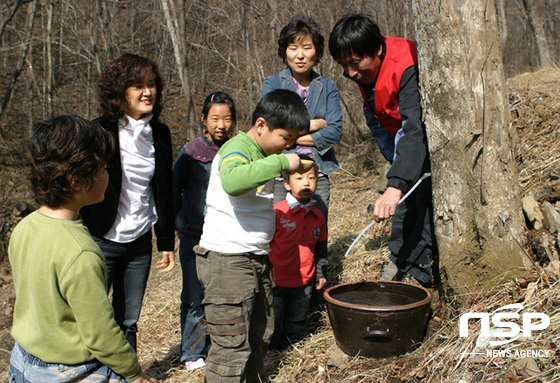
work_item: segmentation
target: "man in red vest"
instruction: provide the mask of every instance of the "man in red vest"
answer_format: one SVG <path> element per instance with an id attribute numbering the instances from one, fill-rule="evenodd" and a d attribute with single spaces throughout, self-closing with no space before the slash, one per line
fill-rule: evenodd
<path id="1" fill-rule="evenodd" d="M 353 14 L 345 16 L 337 22 L 330 36 L 329 49 L 334 59 L 343 67 L 344 75 L 357 83 L 364 101 L 364 112 L 368 126 L 382 153 L 391 164 L 387 176 L 387 189 L 376 201 L 374 207 L 374 217 L 376 221 L 392 218 L 392 231 L 388 245 L 391 252 L 390 260 L 384 263 L 381 279 L 412 281 L 411 277 L 425 286 L 432 284 L 432 271 L 437 261 L 437 249 L 434 236 L 433 215 L 430 179 L 425 179 L 403 203 L 397 204 L 401 198 L 430 168 L 426 134 L 422 116 L 418 86 L 418 65 L 416 43 L 402 38 L 384 37 L 375 22 L 365 15 Z"/>

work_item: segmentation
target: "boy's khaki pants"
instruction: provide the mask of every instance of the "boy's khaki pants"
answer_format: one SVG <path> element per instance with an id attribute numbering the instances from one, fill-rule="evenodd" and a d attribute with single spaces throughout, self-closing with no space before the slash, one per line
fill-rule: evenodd
<path id="1" fill-rule="evenodd" d="M 274 327 L 273 301 L 270 263 L 267 256 L 255 255 L 251 253 L 237 254 L 227 254 L 212 252 L 195 245 L 194 249 L 197 256 L 197 272 L 203 287 L 204 296 L 203 303 L 208 332 L 211 339 L 211 347 L 208 354 L 205 381 L 211 383 L 260 382 L 265 380 L 264 358 Z"/>

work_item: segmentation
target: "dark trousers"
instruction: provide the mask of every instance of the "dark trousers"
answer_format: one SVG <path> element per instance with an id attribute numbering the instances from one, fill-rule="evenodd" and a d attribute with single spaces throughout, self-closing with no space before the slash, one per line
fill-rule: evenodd
<path id="1" fill-rule="evenodd" d="M 200 236 L 196 235 L 186 235 L 180 234 L 180 248 L 179 253 L 183 279 L 183 283 L 181 295 L 181 331 L 182 335 L 181 348 L 181 362 L 196 360 L 199 358 L 205 358 L 205 349 L 209 342 L 208 338 L 204 330 L 204 309 L 202 305 L 203 295 L 202 286 L 199 280 L 196 268 L 196 255 L 193 250 L 194 246 L 198 244 Z"/>
<path id="2" fill-rule="evenodd" d="M 137 322 L 139 318 L 144 294 L 150 270 L 152 255 L 151 229 L 145 234 L 131 243 L 118 243 L 104 239 L 94 238 L 105 256 L 108 275 L 108 289 L 113 288 L 112 301 L 116 321 L 123 331 L 126 339 L 135 350 L 137 345 Z"/>
<path id="3" fill-rule="evenodd" d="M 274 317 L 272 303 L 272 284 L 270 276 L 271 266 L 267 255 L 255 255 L 250 253 L 238 254 L 225 254 L 209 251 L 196 245 L 195 250 L 197 257 L 197 271 L 203 287 L 204 296 L 203 303 L 207 330 L 210 335 L 211 345 L 206 362 L 205 381 L 209 383 L 239 383 L 243 382 L 254 383 L 264 381 L 266 374 L 264 368 L 264 359 L 274 327 Z"/>
<path id="4" fill-rule="evenodd" d="M 403 272 L 409 274 L 422 283 L 429 284 L 432 280 L 432 268 L 438 266 L 433 264 L 437 257 L 437 250 L 434 231 L 431 182 L 427 178 L 418 187 L 404 202 L 397 206 L 396 212 L 392 219 L 392 230 L 388 245 L 391 255 L 390 259 Z"/>
<path id="5" fill-rule="evenodd" d="M 275 323 L 274 333 L 270 342 L 269 349 L 274 350 L 283 350 L 300 340 L 301 333 L 304 327 L 311 299 L 312 292 L 314 288 L 315 280 L 302 287 L 289 287 L 275 286 L 273 289 L 273 300 Z"/>

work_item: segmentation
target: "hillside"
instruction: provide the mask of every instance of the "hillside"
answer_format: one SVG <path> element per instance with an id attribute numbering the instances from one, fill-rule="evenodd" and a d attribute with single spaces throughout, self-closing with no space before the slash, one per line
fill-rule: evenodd
<path id="1" fill-rule="evenodd" d="M 275 383 L 292 382 L 470 382 L 490 381 L 497 382 L 517 382 L 533 377 L 535 382 L 560 382 L 560 360 L 557 355 L 547 358 L 495 358 L 491 360 L 463 358 L 460 353 L 473 347 L 477 337 L 458 339 L 458 317 L 450 317 L 437 300 L 433 304 L 434 311 L 425 340 L 419 349 L 403 356 L 384 359 L 348 358 L 337 350 L 326 312 L 313 316 L 312 333 L 277 362 L 271 372 L 271 378 Z M 352 148 L 352 153 L 339 153 L 341 168 L 331 178 L 332 190 L 329 222 L 330 286 L 340 283 L 376 279 L 379 274 L 382 260 L 389 256 L 385 244 L 390 231 L 390 223 L 376 224 L 363 236 L 346 260 L 343 256 L 351 242 L 374 219 L 368 211 L 368 205 L 374 202 L 384 184 L 385 165 L 376 161 L 377 156 L 369 142 Z M 513 122 L 518 129 L 518 153 L 520 180 L 524 195 L 532 195 L 540 203 L 546 201 L 560 208 L 560 69 L 549 69 L 521 75 L 508 81 Z M 139 327 L 139 354 L 142 363 L 149 373 L 163 382 L 203 382 L 203 371 L 189 373 L 179 365 L 180 330 L 179 317 L 181 282 L 180 264 L 170 274 L 162 274 L 156 270 L 154 261 Z M 510 282 L 498 291 L 481 291 L 470 297 L 470 307 L 498 307 L 510 303 L 523 302 L 526 307 L 535 307 L 551 316 L 551 324 L 542 337 L 531 342 L 525 340 L 521 344 L 524 349 L 543 348 L 556 352 L 556 344 L 560 344 L 560 272 L 550 267 L 550 258 L 558 255 L 558 237 L 545 230 L 531 230 L 529 253 L 535 253 L 536 269 L 523 280 Z M 12 342 L 9 333 L 14 296 L 8 267 L 4 266 L 0 274 L 0 380 L 5 377 Z M 11 210 L 3 208 L 3 223 L 17 221 Z M 538 248 L 545 252 L 538 255 Z M 547 238 L 548 247 L 542 241 Z"/>
<path id="2" fill-rule="evenodd" d="M 318 328 L 277 363 L 270 376 L 275 383 L 302 382 L 440 382 L 459 381 L 462 377 L 464 382 L 494 381 L 513 382 L 521 381 L 523 374 L 518 375 L 512 360 L 476 361 L 460 361 L 460 354 L 474 339 L 459 341 L 457 318 L 445 319 L 440 307 L 435 305 L 435 315 L 431 322 L 427 338 L 420 349 L 404 356 L 379 360 L 363 358 L 347 358 L 336 351 L 334 338 L 325 312 L 318 317 Z M 344 253 L 359 232 L 371 222 L 372 217 L 367 208 L 374 200 L 383 186 L 384 164 L 376 164 L 375 154 L 368 142 L 341 156 L 341 169 L 332 176 L 332 191 L 329 228 L 329 245 L 331 269 L 329 285 L 377 278 L 382 260 L 388 255 L 385 245 L 390 231 L 389 223 L 377 224 L 364 236 L 345 260 Z M 560 191 L 560 152 L 557 147 L 560 139 L 560 69 L 523 74 L 509 81 L 513 122 L 518 129 L 519 171 L 524 195 L 535 194 L 555 204 L 560 198 L 553 190 Z M 188 373 L 178 365 L 180 334 L 178 323 L 180 286 L 179 269 L 169 278 L 154 273 L 150 282 L 148 301 L 143 312 L 140 349 L 142 360 L 156 376 L 166 382 L 203 382 L 203 372 Z M 529 290 L 534 297 L 527 299 L 527 305 L 543 306 L 543 301 L 553 302 L 549 314 L 558 313 L 560 287 L 556 282 L 558 275 L 549 277 L 547 283 L 535 273 L 519 284 L 513 283 L 496 292 L 480 292 L 471 303 L 490 307 L 527 298 Z M 534 381 L 550 382 L 560 380 L 559 361 L 557 356 L 550 359 L 534 361 L 544 376 Z M 557 317 L 548 329 L 555 328 L 545 336 L 553 344 L 560 336 Z M 527 280 L 533 282 L 529 289 Z"/>

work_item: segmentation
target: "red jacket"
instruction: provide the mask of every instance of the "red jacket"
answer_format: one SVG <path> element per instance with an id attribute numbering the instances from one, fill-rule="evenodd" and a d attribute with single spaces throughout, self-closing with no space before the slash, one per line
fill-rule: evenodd
<path id="1" fill-rule="evenodd" d="M 416 42 L 396 37 L 385 37 L 386 50 L 385 55 L 378 74 L 375 86 L 375 109 L 369 105 L 363 87 L 360 88 L 364 102 L 380 123 L 383 128 L 393 136 L 401 127 L 401 118 L 398 110 L 399 94 L 399 85 L 404 71 L 413 65 L 418 64 Z"/>
<path id="2" fill-rule="evenodd" d="M 273 274 L 276 285 L 284 287 L 303 287 L 312 280 L 316 273 L 315 261 L 315 249 L 318 242 L 327 240 L 327 233 L 324 215 L 314 206 L 310 206 L 307 210 L 301 207 L 290 209 L 286 199 L 274 205 L 276 213 L 276 231 L 270 246 L 269 258 L 273 266 Z"/>

